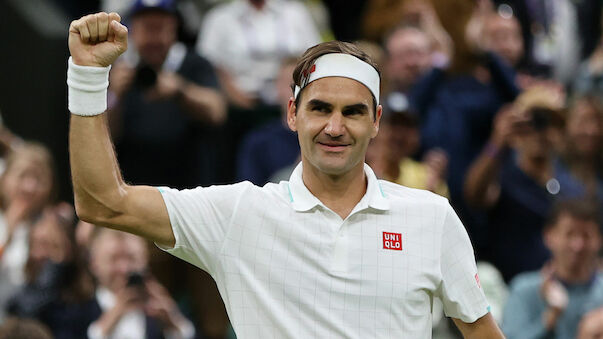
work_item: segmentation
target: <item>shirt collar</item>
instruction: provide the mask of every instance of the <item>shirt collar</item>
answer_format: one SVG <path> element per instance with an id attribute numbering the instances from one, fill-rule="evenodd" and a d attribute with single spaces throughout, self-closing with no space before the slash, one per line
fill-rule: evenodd
<path id="1" fill-rule="evenodd" d="M 302 161 L 296 167 L 292 173 L 288 185 L 288 190 L 290 202 L 296 211 L 307 211 L 317 206 L 322 206 L 326 208 L 322 202 L 309 191 L 303 182 L 302 175 Z M 378 180 L 373 171 L 367 164 L 364 164 L 364 171 L 368 181 L 367 191 L 354 210 L 355 211 L 369 207 L 380 210 L 389 210 L 390 203 L 383 191 L 381 185 Z"/>

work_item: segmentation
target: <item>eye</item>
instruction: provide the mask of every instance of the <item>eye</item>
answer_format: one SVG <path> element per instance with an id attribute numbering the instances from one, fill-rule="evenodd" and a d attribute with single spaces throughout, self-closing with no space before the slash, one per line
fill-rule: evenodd
<path id="1" fill-rule="evenodd" d="M 343 111 L 343 115 L 348 116 L 357 116 L 362 115 L 366 112 L 360 109 L 354 108 L 350 108 L 352 109 L 347 109 Z"/>
<path id="2" fill-rule="evenodd" d="M 330 113 L 331 110 L 330 109 L 328 106 L 314 106 L 313 108 L 312 106 L 312 111 L 315 111 L 323 113 Z"/>

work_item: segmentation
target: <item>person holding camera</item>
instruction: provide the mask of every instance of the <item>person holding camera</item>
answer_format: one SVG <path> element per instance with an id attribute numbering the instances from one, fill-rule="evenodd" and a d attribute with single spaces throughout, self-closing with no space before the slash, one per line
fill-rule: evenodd
<path id="1" fill-rule="evenodd" d="M 133 235 L 108 229 L 101 228 L 96 230 L 91 241 L 90 250 L 90 268 L 98 283 L 95 294 L 100 311 L 98 319 L 88 327 L 88 338 L 157 338 L 180 339 L 194 338 L 195 330 L 191 322 L 182 315 L 173 299 L 169 295 L 165 288 L 146 274 L 148 259 L 147 244 L 143 239 Z"/>
<path id="2" fill-rule="evenodd" d="M 111 85 L 108 90 L 109 119 L 125 177 L 131 182 L 173 186 L 182 188 L 211 183 L 216 173 L 212 168 L 215 144 L 211 130 L 226 120 L 225 104 L 219 89 L 218 81 L 211 63 L 177 41 L 178 19 L 173 0 L 150 1 L 146 0 L 136 0 L 132 6 L 127 16 L 132 48 L 130 53 L 121 58 L 114 66 L 110 75 Z"/>
<path id="3" fill-rule="evenodd" d="M 534 87 L 521 94 L 513 104 L 502 109 L 495 118 L 493 132 L 488 142 L 467 173 L 464 188 L 465 199 L 472 206 L 487 211 L 488 217 L 487 241 L 489 253 L 482 253 L 482 259 L 490 261 L 500 270 L 507 283 L 518 273 L 539 269 L 549 257 L 549 253 L 542 239 L 542 228 L 552 203 L 564 188 L 553 165 L 562 131 L 563 121 L 559 113 L 563 105 L 563 94 L 549 87 Z"/>

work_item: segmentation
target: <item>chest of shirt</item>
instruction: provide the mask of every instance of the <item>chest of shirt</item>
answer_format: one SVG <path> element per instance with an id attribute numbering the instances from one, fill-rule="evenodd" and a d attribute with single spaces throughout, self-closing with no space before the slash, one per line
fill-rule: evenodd
<path id="1" fill-rule="evenodd" d="M 358 212 L 343 220 L 333 212 L 322 207 L 316 207 L 304 213 L 291 210 L 285 218 L 279 208 L 263 208 L 261 214 L 235 218 L 220 255 L 228 287 L 243 290 L 262 286 L 278 299 L 288 293 L 300 294 L 306 292 L 316 298 L 316 291 L 329 291 L 329 298 L 335 293 L 344 298 L 351 296 L 358 302 L 378 299 L 389 300 L 393 299 L 421 301 L 427 308 L 430 303 L 425 302 L 437 287 L 439 279 L 439 256 L 434 228 L 435 218 L 410 212 L 404 216 L 393 214 L 389 211 L 379 212 L 368 210 Z"/>

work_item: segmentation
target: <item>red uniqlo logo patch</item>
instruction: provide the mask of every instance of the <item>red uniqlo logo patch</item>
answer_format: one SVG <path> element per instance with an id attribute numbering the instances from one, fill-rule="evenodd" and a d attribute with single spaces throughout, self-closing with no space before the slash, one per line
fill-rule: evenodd
<path id="1" fill-rule="evenodd" d="M 383 232 L 383 247 L 384 249 L 397 250 L 402 250 L 402 237 L 400 233 L 395 233 Z"/>
<path id="2" fill-rule="evenodd" d="M 480 280 L 478 275 L 476 272 L 475 277 L 475 279 L 479 288 L 481 288 Z"/>

